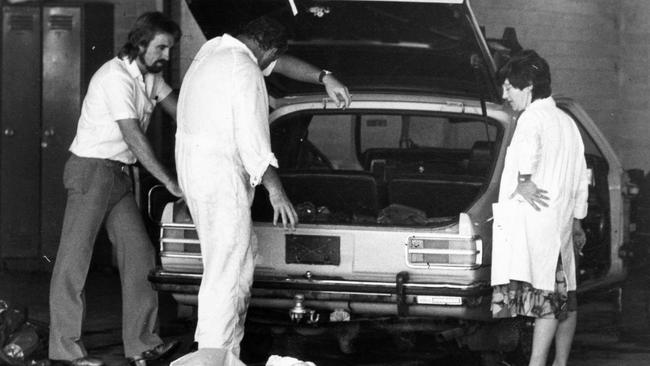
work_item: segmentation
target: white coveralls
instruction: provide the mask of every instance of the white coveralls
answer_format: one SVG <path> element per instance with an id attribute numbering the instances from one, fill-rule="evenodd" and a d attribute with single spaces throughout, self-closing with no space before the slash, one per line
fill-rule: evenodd
<path id="1" fill-rule="evenodd" d="M 178 106 L 178 126 L 176 138 L 176 161 L 179 181 L 198 232 L 204 267 L 203 278 L 199 292 L 198 321 L 195 337 L 200 349 L 210 348 L 227 349 L 238 357 L 240 350 L 239 343 L 243 337 L 244 323 L 252 284 L 256 246 L 250 212 L 255 186 L 259 184 L 269 165 L 277 167 L 277 161 L 271 150 L 268 120 L 268 97 L 263 76 L 272 70 L 273 64 L 263 74 L 254 55 L 243 43 L 227 34 L 204 43 L 188 70 L 181 87 Z"/>
<path id="2" fill-rule="evenodd" d="M 586 217 L 589 179 L 584 156 L 584 148 L 579 131 L 573 120 L 556 106 L 552 97 L 533 101 L 520 116 L 510 145 L 507 151 L 500 185 L 499 202 L 493 205 L 494 218 L 491 281 L 492 286 L 509 283 L 510 279 L 528 282 L 536 289 L 554 291 L 556 268 L 559 254 L 567 279 L 568 291 L 576 290 L 576 283 L 572 228 L 574 218 L 581 219 Z M 510 198 L 517 186 L 519 173 L 532 175 L 531 180 L 541 189 L 548 191 L 548 207 L 542 207 L 539 212 L 518 196 Z"/>

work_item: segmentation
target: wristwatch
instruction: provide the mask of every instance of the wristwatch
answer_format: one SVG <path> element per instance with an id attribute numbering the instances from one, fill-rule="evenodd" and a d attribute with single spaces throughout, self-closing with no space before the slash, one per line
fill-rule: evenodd
<path id="1" fill-rule="evenodd" d="M 328 70 L 324 69 L 322 69 L 318 77 L 318 82 L 322 84 L 325 76 L 328 75 L 332 74 L 332 72 Z"/>

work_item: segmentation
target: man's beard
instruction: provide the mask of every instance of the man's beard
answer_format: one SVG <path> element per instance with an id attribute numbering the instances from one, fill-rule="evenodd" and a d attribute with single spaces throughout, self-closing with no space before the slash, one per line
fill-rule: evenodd
<path id="1" fill-rule="evenodd" d="M 163 59 L 160 59 L 156 61 L 152 64 L 151 65 L 147 65 L 144 57 L 144 54 L 139 54 L 138 57 L 142 64 L 145 65 L 147 72 L 152 73 L 158 73 L 164 70 L 167 65 L 167 61 Z"/>

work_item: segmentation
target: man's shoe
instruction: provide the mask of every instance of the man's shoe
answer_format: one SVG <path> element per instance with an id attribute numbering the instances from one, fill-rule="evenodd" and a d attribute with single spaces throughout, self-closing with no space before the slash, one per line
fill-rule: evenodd
<path id="1" fill-rule="evenodd" d="M 65 366 L 105 366 L 105 363 L 101 359 L 85 356 L 71 361 L 65 360 L 52 360 L 52 366 L 62 365 Z"/>
<path id="2" fill-rule="evenodd" d="M 142 361 L 148 361 L 160 359 L 170 355 L 180 344 L 178 340 L 174 340 L 169 342 L 161 344 L 149 350 L 145 351 L 138 356 L 129 359 L 129 363 L 137 365 L 142 364 L 141 360 Z"/>

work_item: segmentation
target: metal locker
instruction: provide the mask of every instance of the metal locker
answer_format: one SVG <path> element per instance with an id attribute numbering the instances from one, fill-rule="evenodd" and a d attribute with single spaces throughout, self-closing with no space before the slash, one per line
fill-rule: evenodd
<path id="1" fill-rule="evenodd" d="M 80 8 L 47 7 L 43 7 L 43 91 L 41 145 L 42 153 L 41 176 L 41 211 L 42 215 L 41 230 L 41 238 L 45 255 L 53 255 L 58 243 L 65 200 L 65 191 L 62 185 L 62 170 L 68 155 L 67 150 L 74 137 L 76 122 L 79 116 L 81 79 L 80 72 Z"/>
<path id="2" fill-rule="evenodd" d="M 40 225 L 40 156 L 41 84 L 41 9 L 37 6 L 4 6 L 2 10 L 2 32 L 0 80 L 0 163 L 0 257 L 5 258 L 25 258 L 38 256 L 40 249 L 40 237 L 38 229 Z"/>
<path id="3" fill-rule="evenodd" d="M 112 4 L 96 3 L 78 4 L 80 5 L 50 4 L 44 5 L 42 18 L 43 58 L 43 76 L 41 148 L 42 153 L 41 172 L 41 238 L 43 255 L 55 256 L 58 245 L 66 195 L 62 182 L 63 167 L 69 155 L 68 149 L 74 137 L 83 99 L 91 76 L 102 64 L 113 57 L 113 8 Z"/>
<path id="4" fill-rule="evenodd" d="M 66 197 L 62 179 L 64 165 L 69 155 L 68 149 L 74 137 L 84 95 L 92 74 L 114 55 L 113 34 L 113 5 L 105 3 L 48 3 L 41 5 L 6 5 L 2 7 L 2 33 L 0 83 L 0 194 L 0 256 L 3 260 L 0 264 L 43 267 L 42 256 L 53 257 L 57 251 Z"/>

